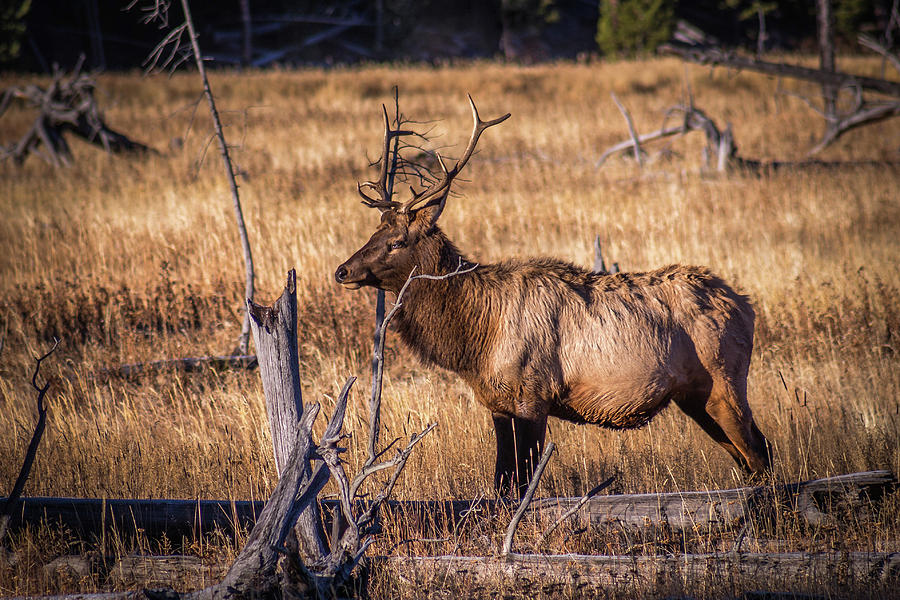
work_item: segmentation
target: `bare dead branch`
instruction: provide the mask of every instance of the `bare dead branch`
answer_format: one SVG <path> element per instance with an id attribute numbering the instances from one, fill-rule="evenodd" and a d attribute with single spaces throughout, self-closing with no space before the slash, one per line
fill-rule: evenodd
<path id="1" fill-rule="evenodd" d="M 893 117 L 900 116 L 900 102 L 890 102 L 862 108 L 846 116 L 840 117 L 827 129 L 821 141 L 808 152 L 806 156 L 812 156 L 818 153 L 830 145 L 847 132 L 862 126 L 873 124 Z"/>
<path id="2" fill-rule="evenodd" d="M 184 55 L 184 49 L 182 45 L 182 38 L 188 26 L 184 23 L 169 31 L 159 43 L 153 48 L 148 56 L 142 64 L 148 73 L 158 70 L 170 69 L 171 73 L 176 69 L 178 65 L 175 60 L 177 55 Z"/>
<path id="3" fill-rule="evenodd" d="M 868 49 L 880 55 L 894 67 L 894 69 L 900 72 L 900 56 L 891 52 L 885 46 L 880 43 L 872 36 L 865 34 L 860 34 L 857 39 L 859 44 Z"/>
<path id="4" fill-rule="evenodd" d="M 168 11 L 171 4 L 171 0 L 154 0 L 140 7 L 143 14 L 140 21 L 146 24 L 159 20 L 159 28 L 162 29 L 168 27 Z M 131 10 L 142 0 L 132 0 L 124 9 L 126 12 Z"/>
<path id="5" fill-rule="evenodd" d="M 478 265 L 471 265 L 464 269 L 460 262 L 456 270 L 448 274 L 440 276 L 422 275 L 415 275 L 415 267 L 398 294 L 393 306 L 388 314 L 379 319 L 378 315 L 380 303 L 380 310 L 383 315 L 384 307 L 384 300 L 383 291 L 378 295 L 376 303 L 376 330 L 374 338 L 372 390 L 369 405 L 369 433 L 368 456 L 365 466 L 371 466 L 378 458 L 377 445 L 380 417 L 380 408 L 383 376 L 384 352 L 387 328 L 391 321 L 402 306 L 402 299 L 410 283 L 416 279 L 427 279 L 438 280 L 445 279 L 469 272 L 475 269 Z"/>
<path id="6" fill-rule="evenodd" d="M 640 147 L 640 141 L 635 129 L 633 121 L 629 112 L 619 100 L 613 91 L 611 93 L 612 98 L 625 119 L 631 139 L 634 152 L 635 159 L 639 166 L 643 167 L 642 151 Z"/>
<path id="7" fill-rule="evenodd" d="M 18 476 L 0 514 L 0 546 L 5 537 L 14 506 L 20 497 L 29 476 L 46 424 L 46 409 L 44 405 L 44 398 L 49 389 L 53 379 L 49 377 L 43 386 L 38 385 L 37 379 L 42 362 L 50 356 L 57 348 L 60 340 L 56 339 L 50 350 L 36 360 L 35 368 L 31 381 L 32 386 L 37 392 L 37 403 L 38 419 L 30 441 Z"/>
<path id="8" fill-rule="evenodd" d="M 598 234 L 594 240 L 593 246 L 594 250 L 594 260 L 593 271 L 596 273 L 605 275 L 618 273 L 620 269 L 617 262 L 613 262 L 611 268 L 607 269 L 602 253 L 600 238 Z"/>
<path id="9" fill-rule="evenodd" d="M 684 133 L 683 126 L 675 127 L 663 128 L 653 132 L 639 136 L 636 140 L 641 144 L 656 140 L 661 138 Z M 611 155 L 630 149 L 634 146 L 634 139 L 630 139 L 618 143 L 606 150 L 596 162 L 595 167 L 599 168 Z"/>

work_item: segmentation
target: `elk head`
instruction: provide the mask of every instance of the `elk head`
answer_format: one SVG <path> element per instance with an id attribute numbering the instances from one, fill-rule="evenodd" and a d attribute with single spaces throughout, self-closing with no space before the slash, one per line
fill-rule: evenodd
<path id="1" fill-rule="evenodd" d="M 385 131 L 379 179 L 358 184 L 358 190 L 366 206 L 379 209 L 382 214 L 379 226 L 365 245 L 336 269 L 335 278 L 337 282 L 352 289 L 367 286 L 398 292 L 415 266 L 423 271 L 428 263 L 434 264 L 438 261 L 439 246 L 429 242 L 436 230 L 435 224 L 444 207 L 453 181 L 470 159 L 481 135 L 485 130 L 506 120 L 510 114 L 488 121 L 481 120 L 473 100 L 469 95 L 474 124 L 469 142 L 461 158 L 449 170 L 441 155 L 437 155 L 442 174 L 423 190 L 417 193 L 410 185 L 411 199 L 403 204 L 392 199 L 391 171 L 397 160 L 391 158 L 391 142 L 396 138 L 413 133 L 397 129 L 391 129 L 386 109 L 383 105 Z M 377 195 L 369 195 L 365 190 L 370 190 Z"/>

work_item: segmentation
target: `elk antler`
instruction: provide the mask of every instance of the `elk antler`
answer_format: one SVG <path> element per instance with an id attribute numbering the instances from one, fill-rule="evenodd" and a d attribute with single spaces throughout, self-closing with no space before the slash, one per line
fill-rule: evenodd
<path id="1" fill-rule="evenodd" d="M 377 208 L 383 212 L 387 210 L 396 209 L 401 206 L 398 202 L 391 200 L 392 193 L 388 186 L 388 178 L 391 160 L 390 155 L 390 144 L 393 139 L 401 136 L 414 134 L 415 132 L 396 129 L 391 129 L 389 119 L 385 105 L 382 105 L 385 132 L 384 136 L 382 156 L 380 160 L 380 173 L 377 181 L 369 181 L 358 184 L 358 192 L 362 196 L 364 204 L 369 207 Z M 373 198 L 364 192 L 363 188 L 370 188 L 378 194 L 379 198 Z"/>
<path id="2" fill-rule="evenodd" d="M 481 134 L 488 128 L 501 123 L 510 117 L 510 112 L 494 120 L 486 121 L 481 120 L 471 95 L 467 95 L 471 106 L 474 122 L 473 131 L 467 147 L 463 155 L 456 163 L 452 169 L 448 170 L 444 161 L 438 152 L 437 156 L 444 175 L 441 179 L 421 192 L 417 193 L 413 190 L 413 198 L 404 204 L 397 210 L 401 213 L 407 213 L 415 209 L 435 204 L 443 205 L 449 192 L 453 180 L 464 167 L 473 153 Z"/>

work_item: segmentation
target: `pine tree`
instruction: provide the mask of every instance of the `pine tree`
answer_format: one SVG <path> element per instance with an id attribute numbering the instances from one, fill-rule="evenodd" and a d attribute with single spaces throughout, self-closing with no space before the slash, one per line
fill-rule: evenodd
<path id="1" fill-rule="evenodd" d="M 603 53 L 610 56 L 629 56 L 650 52 L 670 38 L 674 24 L 675 0 L 600 0 L 600 11 L 596 39 L 598 46 Z"/>

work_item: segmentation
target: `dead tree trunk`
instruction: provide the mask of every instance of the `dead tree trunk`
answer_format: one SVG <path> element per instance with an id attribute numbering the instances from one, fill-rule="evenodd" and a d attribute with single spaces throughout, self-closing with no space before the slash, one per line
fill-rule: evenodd
<path id="1" fill-rule="evenodd" d="M 782 63 L 770 62 L 747 57 L 715 47 L 677 43 L 670 43 L 660 47 L 660 53 L 676 55 L 687 61 L 703 65 L 730 67 L 736 69 L 756 72 L 777 77 L 787 77 L 819 84 L 828 84 L 837 87 L 854 87 L 893 97 L 900 97 L 900 82 L 850 74 L 839 71 L 828 73 L 815 69 Z"/>
<path id="2" fill-rule="evenodd" d="M 242 55 L 241 62 L 242 66 L 247 67 L 251 66 L 253 53 L 252 42 L 252 23 L 250 9 L 249 0 L 240 0 L 240 6 L 242 26 Z"/>
<path id="3" fill-rule="evenodd" d="M 181 25 L 171 28 L 163 39 L 153 50 L 145 63 L 148 71 L 167 68 L 175 69 L 183 62 L 192 57 L 201 79 L 204 95 L 208 103 L 216 137 L 231 195 L 245 263 L 245 292 L 244 297 L 252 300 L 254 296 L 254 267 L 251 249 L 242 210 L 235 173 L 224 131 L 206 71 L 204 59 L 199 47 L 198 38 L 188 0 L 180 0 L 184 21 Z M 141 19 L 145 23 L 160 21 L 162 29 L 168 27 L 170 2 L 162 0 L 151 0 L 143 10 L 145 14 Z M 245 310 L 238 346 L 231 354 L 236 355 L 248 355 L 250 330 L 249 310 Z M 185 51 L 182 47 L 182 39 L 187 32 L 190 51 Z M 141 1 L 133 0 L 125 9 L 131 9 Z"/>
<path id="4" fill-rule="evenodd" d="M 289 273 L 284 291 L 272 307 L 265 307 L 254 303 L 248 299 L 248 313 L 251 317 L 251 328 L 259 359 L 259 367 L 265 396 L 277 474 L 281 478 L 296 441 L 296 428 L 304 412 L 300 382 L 297 332 L 296 272 L 292 269 Z M 297 525 L 297 548 L 304 563 L 327 553 L 318 502 L 312 502 L 308 508 L 300 513 Z M 300 475 L 301 482 L 306 483 L 312 475 L 308 464 L 303 466 Z"/>
<path id="5" fill-rule="evenodd" d="M 835 56 L 833 36 L 833 21 L 831 0 L 817 0 L 817 22 L 820 68 L 823 72 L 833 74 L 835 70 Z M 837 95 L 839 90 L 832 83 L 823 83 L 822 89 L 823 93 L 824 112 L 826 121 L 826 131 L 830 128 L 837 115 Z"/>

